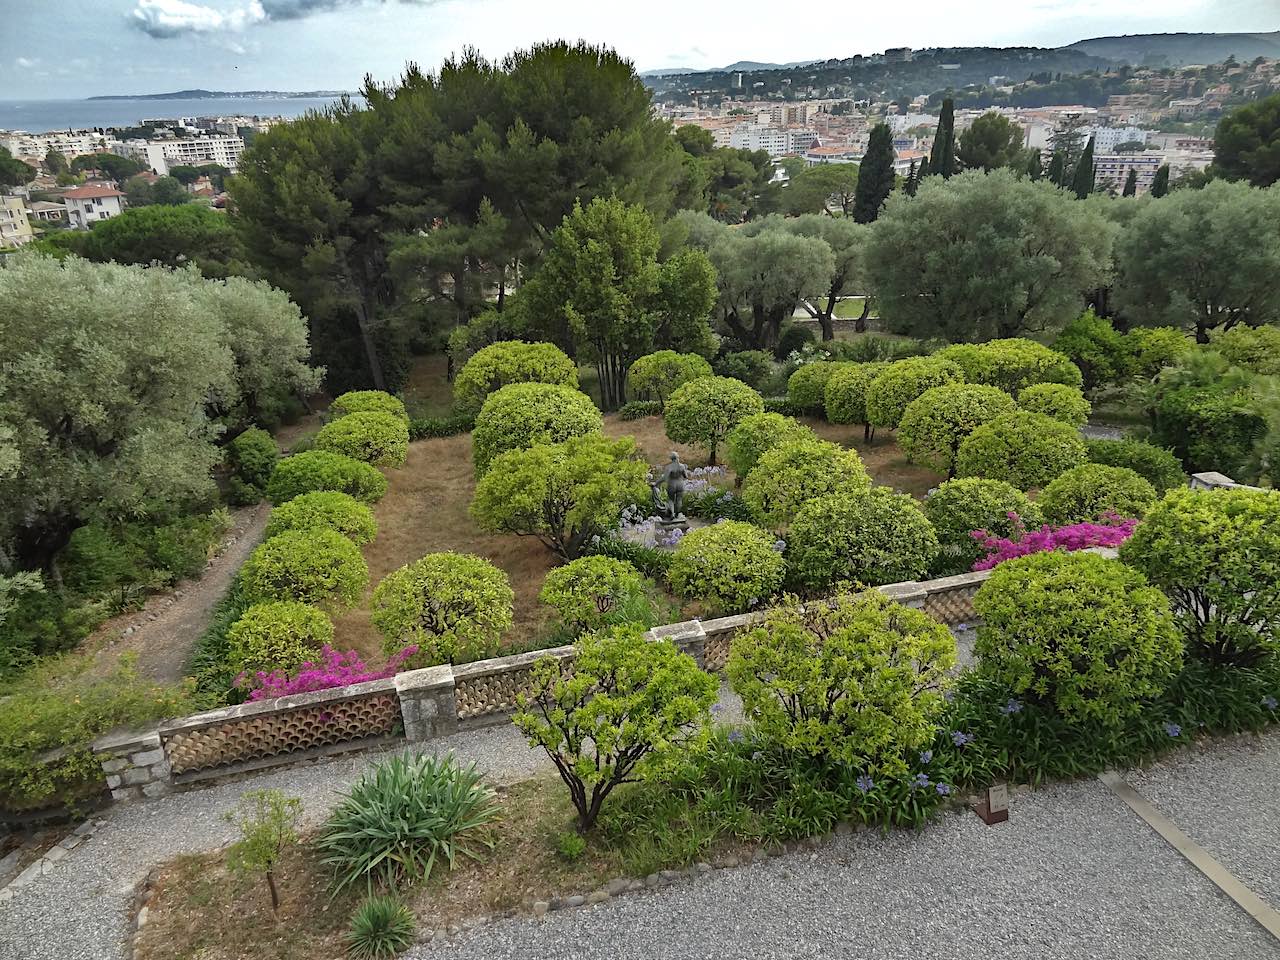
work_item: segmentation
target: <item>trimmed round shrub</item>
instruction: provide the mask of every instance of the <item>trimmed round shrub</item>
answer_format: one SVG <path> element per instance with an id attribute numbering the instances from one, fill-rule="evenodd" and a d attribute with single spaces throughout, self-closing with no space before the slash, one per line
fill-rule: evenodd
<path id="1" fill-rule="evenodd" d="M 799 366 L 787 380 L 787 396 L 790 403 L 797 409 L 807 413 L 820 414 L 824 412 L 826 387 L 830 377 L 843 365 L 829 361 L 813 361 Z"/>
<path id="2" fill-rule="evenodd" d="M 810 590 L 819 590 L 843 581 L 871 586 L 925 578 L 940 549 L 937 536 L 918 503 L 910 496 L 894 493 L 885 488 L 874 488 L 858 495 L 836 494 L 812 499 L 802 506 L 789 528 L 787 558 L 790 577 Z"/>
<path id="3" fill-rule="evenodd" d="M 669 584 L 680 597 L 706 602 L 719 611 L 732 614 L 745 611 L 766 602 L 782 585 L 784 570 L 783 557 L 773 537 L 754 525 L 738 521 L 724 520 L 710 526 L 692 530 L 683 537 L 673 553 L 668 575 Z"/>
<path id="4" fill-rule="evenodd" d="M 648 627 L 651 611 L 646 592 L 646 580 L 635 567 L 625 561 L 603 556 L 590 556 L 577 559 L 548 573 L 538 599 L 554 609 L 563 623 L 575 633 L 631 622 L 641 622 L 641 626 Z M 639 616 L 639 621 L 629 620 L 632 615 Z"/>
<path id="5" fill-rule="evenodd" d="M 628 372 L 627 383 L 633 397 L 657 401 L 662 405 L 676 388 L 693 380 L 713 375 L 711 364 L 704 358 L 696 354 L 678 353 L 672 350 L 662 350 L 641 357 L 634 361 Z"/>
<path id="6" fill-rule="evenodd" d="M 272 510 L 265 533 L 268 538 L 290 530 L 330 529 L 336 531 L 360 546 L 371 542 L 377 534 L 377 525 L 372 510 L 348 494 L 337 491 L 314 491 L 294 498 Z"/>
<path id="7" fill-rule="evenodd" d="M 1126 336 L 1116 329 L 1110 320 L 1099 317 L 1090 308 L 1067 325 L 1056 338 L 1053 348 L 1071 359 L 1082 372 L 1083 386 L 1090 389 L 1100 385 L 1119 383 L 1131 373 L 1132 359 Z"/>
<path id="8" fill-rule="evenodd" d="M 934 357 L 916 357 L 893 362 L 876 377 L 867 388 L 865 404 L 868 422 L 874 426 L 896 428 L 907 406 L 929 389 L 949 384 L 965 382 L 962 367 L 952 362 Z"/>
<path id="9" fill-rule="evenodd" d="M 1158 494 L 1162 495 L 1169 490 L 1186 486 L 1187 478 L 1178 459 L 1172 452 L 1143 441 L 1131 439 L 1115 440 L 1086 440 L 1087 454 L 1091 462 L 1110 466 L 1125 467 L 1133 470 L 1152 484 Z"/>
<path id="10" fill-rule="evenodd" d="M 860 363 L 841 363 L 827 380 L 824 392 L 824 411 L 828 422 L 840 424 L 867 423 L 866 394 L 871 383 L 889 366 L 888 362 L 875 361 Z"/>
<path id="11" fill-rule="evenodd" d="M 453 392 L 455 407 L 462 411 L 478 412 L 490 394 L 507 385 L 528 382 L 555 384 L 576 390 L 579 386 L 577 365 L 561 349 L 552 343 L 512 341 L 498 341 L 482 348 L 469 358 L 455 378 Z"/>
<path id="12" fill-rule="evenodd" d="M 820 439 L 798 439 L 781 442 L 765 452 L 743 484 L 741 497 L 762 522 L 773 528 L 783 527 L 790 523 L 802 506 L 811 499 L 833 493 L 856 494 L 870 490 L 871 481 L 857 452 Z"/>
<path id="13" fill-rule="evenodd" d="M 389 656 L 411 645 L 418 650 L 407 662 L 413 668 L 480 659 L 496 655 L 502 634 L 512 626 L 514 597 L 507 575 L 487 560 L 474 555 L 444 552 L 429 554 L 388 574 L 375 588 L 372 600 L 372 621 L 383 636 L 383 650 Z"/>
<path id="14" fill-rule="evenodd" d="M 1073 524 L 1102 519 L 1107 513 L 1125 517 L 1141 517 L 1157 498 L 1154 486 L 1129 468 L 1087 463 L 1064 472 L 1046 485 L 1038 498 L 1038 503 L 1050 523 L 1057 525 Z"/>
<path id="15" fill-rule="evenodd" d="M 811 430 L 794 419 L 777 413 L 764 412 L 745 417 L 728 433 L 726 447 L 726 461 L 741 483 L 752 471 L 763 454 L 781 442 L 797 439 L 817 439 Z"/>
<path id="16" fill-rule="evenodd" d="M 713 366 L 716 375 L 739 380 L 758 390 L 773 372 L 774 360 L 769 352 L 758 350 L 731 352 L 723 355 L 714 361 Z"/>
<path id="17" fill-rule="evenodd" d="M 733 688 L 742 698 L 744 712 L 767 748 L 786 755 L 806 755 L 879 776 L 902 776 L 913 765 L 916 753 L 934 740 L 956 656 L 954 639 L 946 627 L 925 613 L 896 604 L 874 590 L 853 596 L 843 595 L 829 603 L 789 604 L 768 611 L 762 625 L 735 635 L 726 669 Z"/>
<path id="18" fill-rule="evenodd" d="M 306 662 L 315 660 L 325 645 L 332 642 L 334 635 L 333 623 L 325 613 L 312 606 L 294 601 L 279 601 L 253 604 L 227 630 L 228 662 L 233 674 L 282 671 L 290 673 Z"/>
<path id="19" fill-rule="evenodd" d="M 715 464 L 717 450 L 730 431 L 745 417 L 764 412 L 764 401 L 758 393 L 740 381 L 729 378 L 712 376 L 700 378 L 681 385 L 671 394 L 666 403 L 664 417 L 666 435 L 675 442 L 706 447 L 709 452 L 709 464 Z"/>
<path id="20" fill-rule="evenodd" d="M 956 475 L 1004 479 L 1023 490 L 1041 487 L 1065 471 L 1086 462 L 1086 448 L 1077 430 L 1041 414 L 1021 411 L 1004 415 L 975 429 L 961 444 L 956 457 Z"/>
<path id="21" fill-rule="evenodd" d="M 353 413 L 327 423 L 316 436 L 315 449 L 344 455 L 363 462 L 384 466 L 403 466 L 406 460 L 409 438 L 407 420 L 402 420 L 389 413 L 369 411 Z"/>
<path id="22" fill-rule="evenodd" d="M 387 478 L 373 466 L 347 456 L 327 451 L 311 450 L 282 459 L 277 465 L 267 488 L 267 496 L 273 504 L 279 505 L 308 492 L 327 490 L 343 492 L 364 503 L 372 503 L 381 499 L 388 486 Z"/>
<path id="23" fill-rule="evenodd" d="M 950 476 L 954 472 L 955 458 L 961 443 L 979 426 L 1017 409 L 1012 397 L 997 388 L 979 385 L 953 384 L 927 390 L 907 406 L 899 423 L 896 438 L 899 446 L 909 461 Z"/>
<path id="24" fill-rule="evenodd" d="M 971 536 L 972 531 L 985 530 L 995 536 L 1011 538 L 1015 531 L 1015 520 L 1008 515 L 1015 514 L 1027 529 L 1037 528 L 1045 521 L 1040 508 L 1021 491 L 1003 480 L 972 477 L 947 480 L 925 498 L 923 509 L 934 528 L 940 544 L 940 552 L 934 572 L 944 575 L 969 571 L 985 552 L 977 540 Z"/>
<path id="25" fill-rule="evenodd" d="M 489 396 L 477 417 L 472 436 L 473 459 L 477 478 L 483 476 L 495 456 L 508 450 L 529 448 L 537 444 L 559 443 L 570 438 L 600 432 L 603 422 L 602 414 L 586 394 L 568 387 L 537 383 L 520 383 L 502 387 Z"/>
<path id="26" fill-rule="evenodd" d="M 1018 393 L 1017 404 L 1021 409 L 1042 414 L 1077 428 L 1084 426 L 1093 407 L 1080 389 L 1063 384 L 1051 383 L 1032 384 Z"/>
<path id="27" fill-rule="evenodd" d="M 280 458 L 279 450 L 273 438 L 267 431 L 257 428 L 248 428 L 238 435 L 227 445 L 227 456 L 234 475 L 240 482 L 261 492 L 265 490 L 275 467 Z"/>
<path id="28" fill-rule="evenodd" d="M 1185 488 L 1172 490 L 1149 510 L 1120 552 L 1121 559 L 1142 572 L 1171 598 L 1191 654 L 1214 663 L 1245 666 L 1254 664 L 1280 650 L 1280 492 L 1245 489 L 1197 491 Z"/>
<path id="29" fill-rule="evenodd" d="M 1024 388 L 1036 383 L 1061 383 L 1079 388 L 1083 386 L 1083 377 L 1080 370 L 1067 356 L 1034 341 L 1022 338 L 1008 338 L 988 341 L 980 344 L 957 344 L 938 351 L 931 356 L 954 361 L 962 368 L 966 382 L 993 386 L 1015 396 Z"/>
<path id="30" fill-rule="evenodd" d="M 998 565 L 974 597 L 974 610 L 981 622 L 975 647 L 980 670 L 1017 695 L 1054 707 L 1067 722 L 1113 726 L 1142 709 L 1142 701 L 1157 696 L 1181 667 L 1183 644 L 1175 626 L 1167 598 L 1138 571 L 1122 563 L 1089 553 L 1050 551 L 1009 560 Z"/>
<path id="31" fill-rule="evenodd" d="M 331 420 L 340 418 L 356 413 L 372 412 L 387 413 L 407 422 L 409 418 L 403 402 L 399 399 L 383 391 L 371 390 L 347 392 L 334 399 L 327 410 Z"/>
<path id="32" fill-rule="evenodd" d="M 369 579 L 368 567 L 359 549 L 346 537 L 330 529 L 287 530 L 266 540 L 253 551 L 242 567 L 239 575 L 243 595 L 252 603 L 291 600 L 306 604 L 327 604 L 337 608 L 347 607 L 357 603 Z"/>
<path id="33" fill-rule="evenodd" d="M 1213 337 L 1213 346 L 1231 363 L 1264 375 L 1280 375 L 1280 327 L 1268 325 L 1254 327 L 1238 324 L 1230 329 Z M 1183 334 L 1182 342 L 1187 345 L 1188 339 Z"/>
<path id="34" fill-rule="evenodd" d="M 1160 372 L 1164 367 L 1174 365 L 1196 350 L 1197 346 L 1185 331 L 1172 327 L 1135 327 L 1125 334 L 1126 346 L 1129 353 L 1129 368 L 1131 374 L 1150 379 Z"/>

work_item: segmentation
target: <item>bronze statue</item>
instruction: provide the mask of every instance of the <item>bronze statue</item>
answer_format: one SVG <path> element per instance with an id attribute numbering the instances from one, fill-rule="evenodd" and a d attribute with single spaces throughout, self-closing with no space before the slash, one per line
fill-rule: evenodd
<path id="1" fill-rule="evenodd" d="M 664 479 L 667 496 L 670 506 L 670 520 L 674 522 L 685 520 L 682 510 L 685 480 L 688 476 L 687 467 L 680 461 L 678 453 L 674 451 L 670 455 L 670 460 L 664 473 Z"/>

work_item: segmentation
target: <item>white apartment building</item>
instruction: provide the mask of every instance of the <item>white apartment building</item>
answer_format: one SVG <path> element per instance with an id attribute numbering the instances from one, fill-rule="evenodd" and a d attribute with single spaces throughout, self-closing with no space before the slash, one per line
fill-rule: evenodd
<path id="1" fill-rule="evenodd" d="M 69 160 L 81 155 L 94 152 L 104 144 L 105 140 L 103 136 L 92 131 L 79 131 L 64 133 L 31 134 L 23 131 L 0 131 L 0 145 L 6 148 L 12 156 L 19 158 L 26 157 L 43 160 L 50 149 L 56 150 Z"/>
<path id="2" fill-rule="evenodd" d="M 1088 129 L 1088 135 L 1094 136 L 1095 144 L 1095 153 L 1113 153 L 1119 145 L 1130 142 L 1138 142 L 1145 145 L 1149 135 L 1148 131 L 1135 126 L 1108 127 L 1104 126 L 1093 126 Z"/>
<path id="3" fill-rule="evenodd" d="M 182 165 L 200 166 L 206 164 L 219 164 L 234 173 L 246 145 L 241 137 L 214 135 L 181 139 L 137 140 L 112 143 L 113 150 L 137 160 L 159 175 L 167 175 L 171 167 Z"/>
<path id="4" fill-rule="evenodd" d="M 1136 170 L 1136 194 L 1143 194 L 1150 189 L 1157 170 L 1166 161 L 1163 156 L 1156 154 L 1095 154 L 1094 179 L 1095 189 L 1104 190 L 1110 187 L 1118 193 L 1122 190 L 1130 169 Z"/>
<path id="5" fill-rule="evenodd" d="M 26 214 L 24 201 L 19 196 L 0 196 L 0 250 L 19 247 L 31 241 L 35 235 Z"/>
<path id="6" fill-rule="evenodd" d="M 119 215 L 124 209 L 124 194 L 110 187 L 99 185 L 85 185 L 66 192 L 63 197 L 69 224 L 73 229 L 89 229 L 92 223 Z"/>
<path id="7" fill-rule="evenodd" d="M 806 129 L 790 130 L 756 123 L 758 124 L 744 124 L 734 129 L 729 138 L 729 146 L 734 148 L 766 151 L 771 157 L 775 157 L 804 152 L 819 139 L 816 131 Z"/>

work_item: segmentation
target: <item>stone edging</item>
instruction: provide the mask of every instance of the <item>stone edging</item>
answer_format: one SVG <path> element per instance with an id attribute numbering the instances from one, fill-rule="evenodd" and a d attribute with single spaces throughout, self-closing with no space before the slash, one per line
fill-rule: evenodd
<path id="1" fill-rule="evenodd" d="M 100 819 L 91 819 L 83 822 L 64 838 L 0 889 L 0 903 L 6 902 L 16 896 L 18 890 L 26 886 L 39 877 L 48 874 L 74 849 L 94 834 L 107 821 Z"/>

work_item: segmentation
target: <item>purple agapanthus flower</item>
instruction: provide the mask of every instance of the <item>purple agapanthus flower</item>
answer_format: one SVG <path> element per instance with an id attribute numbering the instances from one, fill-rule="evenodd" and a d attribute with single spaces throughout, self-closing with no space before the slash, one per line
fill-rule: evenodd
<path id="1" fill-rule="evenodd" d="M 861 792 L 866 793 L 870 791 L 874 786 L 874 781 L 868 775 L 864 774 L 856 778 L 855 785 Z"/>
<path id="2" fill-rule="evenodd" d="M 1272 711 L 1276 710 L 1278 701 L 1275 696 L 1268 695 L 1262 698 L 1261 703 L 1265 708 Z"/>
<path id="3" fill-rule="evenodd" d="M 742 741 L 743 735 L 740 731 L 735 729 L 728 734 L 728 740 L 733 743 L 737 743 Z"/>
<path id="4" fill-rule="evenodd" d="M 971 735 L 961 731 L 952 731 L 951 736 L 953 744 L 957 747 L 962 747 L 973 742 L 975 738 Z"/>
<path id="5" fill-rule="evenodd" d="M 1162 725 L 1168 737 L 1175 738 L 1181 735 L 1182 729 L 1178 724 L 1171 722 L 1167 722 Z"/>
<path id="6" fill-rule="evenodd" d="M 1007 715 L 1011 715 L 1019 713 L 1023 709 L 1023 705 L 1019 700 L 1011 698 L 1002 709 L 1002 712 Z"/>
<path id="7" fill-rule="evenodd" d="M 930 764 L 933 758 L 933 752 L 930 750 L 926 750 L 920 753 L 920 761 L 922 765 L 926 765 Z"/>
<path id="8" fill-rule="evenodd" d="M 951 792 L 951 788 L 948 784 L 942 783 L 938 783 L 935 787 L 937 793 L 941 796 L 948 796 Z"/>
<path id="9" fill-rule="evenodd" d="M 913 786 L 920 788 L 927 788 L 932 783 L 926 773 L 921 772 L 914 777 Z"/>

